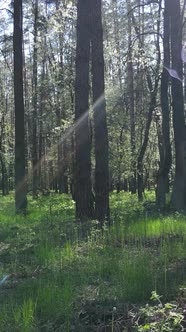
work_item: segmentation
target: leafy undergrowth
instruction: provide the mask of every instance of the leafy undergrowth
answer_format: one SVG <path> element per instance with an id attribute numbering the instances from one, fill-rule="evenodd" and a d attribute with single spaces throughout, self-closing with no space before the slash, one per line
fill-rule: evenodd
<path id="1" fill-rule="evenodd" d="M 14 331 L 27 332 L 36 331 L 75 331 L 79 332 L 102 331 L 184 331 L 184 320 L 185 300 L 184 296 L 180 296 L 180 288 L 184 289 L 186 282 L 186 262 L 185 258 L 186 246 L 186 221 L 184 215 L 176 214 L 165 217 L 157 212 L 153 214 L 144 204 L 139 204 L 135 196 L 122 193 L 118 195 L 114 193 L 111 196 L 111 213 L 113 225 L 100 230 L 96 221 L 83 223 L 74 221 L 74 202 L 67 196 L 53 194 L 49 197 L 42 197 L 34 201 L 29 197 L 29 212 L 27 216 L 15 216 L 13 200 L 13 196 L 1 197 L 0 220 L 0 303 L 1 307 L 0 316 L 0 331 L 4 332 Z M 177 298 L 177 302 L 172 303 L 169 308 L 160 301 L 160 297 L 156 296 L 158 304 L 154 306 L 144 304 L 149 301 L 152 290 L 163 296 L 164 303 Z M 147 207 L 153 198 L 148 196 Z"/>

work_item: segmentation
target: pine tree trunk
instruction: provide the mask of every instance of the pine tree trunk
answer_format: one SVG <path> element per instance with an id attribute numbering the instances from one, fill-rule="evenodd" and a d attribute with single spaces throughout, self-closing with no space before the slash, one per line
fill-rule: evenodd
<path id="1" fill-rule="evenodd" d="M 14 56 L 14 78 L 15 112 L 15 201 L 16 211 L 25 213 L 27 205 L 27 187 L 25 169 L 25 138 L 24 115 L 24 111 L 23 88 L 23 61 L 22 42 L 23 38 L 22 25 L 22 0 L 14 0 L 14 34 L 13 38 Z"/>
<path id="2" fill-rule="evenodd" d="M 91 37 L 92 45 L 92 79 L 93 101 L 94 132 L 95 146 L 95 159 L 96 163 L 95 168 L 95 215 L 97 219 L 102 223 L 105 218 L 109 219 L 109 182 L 108 159 L 108 137 L 106 117 L 106 109 L 104 89 L 104 68 L 103 45 L 102 17 L 101 14 L 101 0 L 94 0 L 92 3 L 92 8 L 91 12 L 92 18 L 92 39 Z"/>
<path id="3" fill-rule="evenodd" d="M 135 119 L 134 92 L 133 71 L 132 50 L 132 39 L 131 34 L 132 20 L 130 15 L 128 15 L 128 49 L 127 70 L 127 74 L 128 94 L 128 102 L 130 117 L 130 133 L 131 163 L 131 169 L 130 186 L 130 190 L 132 194 L 136 194 L 136 163 L 135 152 L 136 148 L 135 129 Z M 130 9 L 130 1 L 128 1 L 128 12 Z"/>
<path id="4" fill-rule="evenodd" d="M 76 211 L 76 218 L 81 219 L 93 218 L 93 204 L 91 188 L 91 146 L 88 111 L 89 107 L 89 70 L 90 48 L 90 22 L 89 18 L 90 8 L 90 0 L 78 0 L 77 11 L 77 36 L 76 59 L 76 68 L 75 91 L 75 118 L 76 122 L 75 129 L 75 189 Z"/>
<path id="5" fill-rule="evenodd" d="M 59 136 L 58 149 L 58 181 L 59 193 L 68 193 L 68 178 L 66 173 L 67 171 L 67 159 L 68 151 L 67 140 L 65 136 L 65 132 L 63 132 L 63 134 Z M 61 119 L 66 120 L 65 101 L 64 97 L 65 91 L 64 73 L 63 54 L 63 41 L 64 37 L 62 33 L 59 33 L 60 56 L 60 65 L 58 77 L 58 92 L 57 99 L 58 97 L 57 104 L 58 102 L 57 108 L 58 108 L 56 113 L 57 117 L 57 126 L 61 127 Z M 56 7 L 59 8 L 59 2 Z"/>
<path id="6" fill-rule="evenodd" d="M 42 65 L 41 82 L 40 99 L 40 103 L 38 111 L 39 122 L 38 125 L 39 134 L 38 141 L 38 154 L 39 158 L 38 171 L 38 183 L 40 188 L 42 189 L 43 187 L 46 188 L 45 177 L 44 173 L 45 173 L 44 147 L 43 130 L 43 115 L 45 107 L 45 103 L 46 95 L 45 89 L 46 69 L 46 38 L 44 38 L 44 55 L 42 61 Z"/>
<path id="7" fill-rule="evenodd" d="M 173 187 L 172 198 L 172 204 L 176 210 L 186 210 L 186 132 L 184 114 L 184 106 L 183 87 L 182 83 L 183 73 L 183 65 L 181 57 L 182 47 L 182 25 L 183 23 L 181 17 L 180 4 L 180 0 L 169 0 L 170 11 L 171 19 L 171 49 L 172 67 L 177 73 L 179 79 L 172 77 L 172 94 L 173 116 L 174 137 L 175 141 L 176 165 L 175 178 Z"/>
<path id="8" fill-rule="evenodd" d="M 37 198 L 38 180 L 38 169 L 37 138 L 37 117 L 38 113 L 37 108 L 37 101 L 38 97 L 37 88 L 37 84 L 38 78 L 37 80 L 38 70 L 38 53 L 37 49 L 38 33 L 38 0 L 35 0 L 34 9 L 34 40 L 33 61 L 33 97 L 32 104 L 33 102 L 32 123 L 33 129 L 32 136 L 32 171 L 33 179 L 32 177 L 33 185 L 33 198 Z"/>
<path id="9" fill-rule="evenodd" d="M 163 153 L 160 154 L 160 167 L 158 175 L 156 198 L 157 205 L 161 208 L 164 208 L 166 203 L 166 194 L 168 191 L 169 185 L 169 181 L 168 177 L 171 165 L 172 158 L 171 154 L 170 133 L 170 115 L 168 95 L 169 79 L 169 74 L 166 68 L 170 68 L 170 50 L 169 41 L 170 35 L 169 31 L 170 23 L 170 15 L 168 7 L 169 5 L 169 0 L 165 0 L 164 21 L 164 37 L 163 41 L 164 55 L 164 66 L 161 78 L 161 96 L 162 118 L 162 147 Z"/>

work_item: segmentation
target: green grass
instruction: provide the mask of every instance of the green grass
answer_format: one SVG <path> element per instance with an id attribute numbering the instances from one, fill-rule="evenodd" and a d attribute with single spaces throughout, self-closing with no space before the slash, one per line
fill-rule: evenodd
<path id="1" fill-rule="evenodd" d="M 165 301 L 175 297 L 180 287 L 186 285 L 186 262 L 185 258 L 186 246 L 186 223 L 185 216 L 178 214 L 166 216 L 146 210 L 143 204 L 137 202 L 137 197 L 122 193 L 111 193 L 111 216 L 114 224 L 109 228 L 105 227 L 103 231 L 99 230 L 96 222 L 78 223 L 74 222 L 74 203 L 68 195 L 53 195 L 49 197 L 41 197 L 34 202 L 29 196 L 28 216 L 15 216 L 13 196 L 1 197 L 0 220 L 0 279 L 9 274 L 9 279 L 0 288 L 1 295 L 0 300 L 1 309 L 0 314 L 0 331 L 4 332 L 15 331 L 27 332 L 34 331 L 94 331 L 95 326 L 112 320 L 112 310 L 113 306 L 119 307 L 145 303 L 150 297 L 152 291 L 156 290 L 158 294 L 163 294 Z M 146 201 L 155 200 L 150 193 Z"/>

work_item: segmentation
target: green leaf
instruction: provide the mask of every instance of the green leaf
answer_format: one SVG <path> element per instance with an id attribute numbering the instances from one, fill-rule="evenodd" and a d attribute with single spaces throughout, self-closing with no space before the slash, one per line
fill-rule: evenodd
<path id="1" fill-rule="evenodd" d="M 150 325 L 149 324 L 145 324 L 143 327 L 144 330 L 149 330 L 150 329 Z"/>

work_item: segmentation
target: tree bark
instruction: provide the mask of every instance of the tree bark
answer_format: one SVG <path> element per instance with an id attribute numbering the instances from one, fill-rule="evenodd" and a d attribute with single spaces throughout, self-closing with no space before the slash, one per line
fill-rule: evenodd
<path id="1" fill-rule="evenodd" d="M 175 144 L 176 164 L 175 177 L 172 195 L 172 203 L 173 207 L 177 210 L 184 210 L 186 207 L 186 132 L 184 114 L 184 108 L 183 85 L 182 81 L 183 77 L 183 64 L 181 56 L 182 48 L 182 19 L 179 0 L 169 0 L 169 5 L 171 21 L 171 50 L 172 68 L 177 72 L 178 78 L 172 77 L 172 87 L 171 91 L 172 95 L 173 115 L 174 138 Z"/>
<path id="2" fill-rule="evenodd" d="M 113 15 L 114 31 L 115 43 L 117 54 L 117 65 L 118 73 L 117 71 L 119 81 L 120 93 L 122 93 L 122 69 L 121 62 L 122 64 L 121 57 L 120 38 L 119 23 L 118 6 L 118 0 L 112 0 Z"/>
<path id="3" fill-rule="evenodd" d="M 37 44 L 38 40 L 38 0 L 35 0 L 34 9 L 34 39 L 33 60 L 33 98 L 32 102 L 33 106 L 32 119 L 32 127 L 33 125 L 32 132 L 32 174 L 33 176 L 32 180 L 33 192 L 33 198 L 37 198 L 38 180 L 38 162 L 37 135 L 38 109 L 37 111 L 38 105 L 38 93 L 37 88 L 38 90 L 37 84 L 38 80 L 37 76 L 38 76 L 38 48 Z"/>
<path id="4" fill-rule="evenodd" d="M 46 93 L 45 84 L 47 76 L 46 69 L 46 37 L 45 35 L 43 39 L 44 49 L 42 63 L 41 81 L 40 94 L 40 99 L 38 111 L 38 116 L 39 120 L 38 127 L 39 132 L 38 143 L 38 152 L 39 158 L 38 171 L 38 175 L 39 187 L 42 188 L 46 188 L 45 175 L 46 175 L 45 162 L 45 158 L 44 153 L 45 155 L 44 146 L 44 134 L 43 117 L 46 101 Z"/>
<path id="5" fill-rule="evenodd" d="M 77 35 L 76 58 L 76 68 L 75 91 L 75 118 L 76 122 L 75 129 L 75 189 L 76 211 L 76 218 L 81 219 L 86 219 L 93 218 L 94 213 L 92 196 L 91 185 L 91 144 L 89 124 L 89 117 L 88 113 L 89 105 L 89 70 L 90 48 L 90 22 L 89 18 L 90 8 L 90 0 L 78 0 L 77 9 Z"/>
<path id="6" fill-rule="evenodd" d="M 92 35 L 91 39 L 92 53 L 92 79 L 93 101 L 94 132 L 95 148 L 95 159 L 96 163 L 95 168 L 95 217 L 102 223 L 105 219 L 109 219 L 109 182 L 108 159 L 108 137 L 106 115 L 106 111 L 104 79 L 104 68 L 103 45 L 102 17 L 101 12 L 101 0 L 95 0 L 91 2 L 92 6 L 91 14 L 92 16 Z"/>
<path id="7" fill-rule="evenodd" d="M 22 42 L 23 38 L 22 23 L 22 0 L 14 0 L 14 33 L 13 37 L 14 59 L 14 81 L 15 115 L 15 200 L 16 212 L 21 212 L 25 213 L 27 206 L 27 187 L 25 169 L 25 137 L 24 114 L 23 86 L 23 61 Z"/>
<path id="8" fill-rule="evenodd" d="M 137 171 L 138 191 L 138 199 L 140 202 L 143 198 L 143 193 L 144 189 L 143 182 L 143 162 L 144 158 L 148 143 L 149 137 L 149 132 L 152 120 L 153 111 L 154 111 L 156 104 L 157 91 L 158 83 L 158 79 L 154 88 L 154 89 L 151 93 L 151 97 L 148 114 L 145 130 L 144 139 L 142 144 L 137 161 Z"/>
<path id="9" fill-rule="evenodd" d="M 0 128 L 1 128 L 0 145 L 0 160 L 1 166 L 2 180 L 1 184 L 2 188 L 2 195 L 4 196 L 8 194 L 9 193 L 8 186 L 8 175 L 6 162 L 5 157 L 5 115 L 4 111 L 3 111 L 1 119 Z M 2 95 L 1 97 L 3 97 Z"/>
<path id="10" fill-rule="evenodd" d="M 164 21 L 164 31 L 163 46 L 164 60 L 163 62 L 164 66 L 163 71 L 161 77 L 161 98 L 162 120 L 162 153 L 160 153 L 160 168 L 158 174 L 157 188 L 156 197 L 156 201 L 159 208 L 164 208 L 166 204 L 166 194 L 169 189 L 169 181 L 168 177 L 171 165 L 172 159 L 171 153 L 170 134 L 170 115 L 168 95 L 169 79 L 169 74 L 166 68 L 170 68 L 170 48 L 169 44 L 170 40 L 170 34 L 169 30 L 170 24 L 169 0 L 165 0 Z"/>
<path id="11" fill-rule="evenodd" d="M 127 77 L 128 93 L 128 97 L 129 101 L 128 101 L 130 117 L 130 133 L 131 163 L 131 168 L 130 187 L 131 193 L 134 194 L 136 193 L 136 163 L 135 152 L 136 148 L 135 137 L 135 115 L 134 96 L 134 92 L 133 71 L 132 50 L 132 38 L 131 34 L 132 32 L 131 28 L 132 24 L 132 20 L 130 15 L 128 15 L 128 49 L 127 70 Z M 127 2 L 128 8 L 128 12 L 130 9 L 130 1 Z"/>
<path id="12" fill-rule="evenodd" d="M 150 126 L 151 126 L 153 112 L 156 106 L 156 101 L 158 89 L 159 79 L 160 56 L 159 34 L 160 32 L 160 21 L 161 1 L 159 4 L 159 18 L 157 22 L 157 44 L 156 42 L 157 50 L 157 62 L 155 70 L 156 74 L 156 79 L 155 77 L 154 85 L 149 71 L 149 69 L 146 64 L 145 66 L 146 76 L 148 88 L 150 92 L 150 98 L 149 109 L 147 117 L 143 142 L 140 150 L 139 153 L 137 161 L 137 172 L 138 194 L 138 199 L 140 202 L 143 198 L 144 185 L 143 182 L 143 162 L 148 143 Z M 136 34 L 137 35 L 139 40 L 139 44 L 142 49 L 143 54 L 144 53 L 143 46 L 143 40 L 141 36 L 139 27 L 136 25 L 136 21 L 133 12 L 132 15 L 132 19 L 134 27 Z"/>

